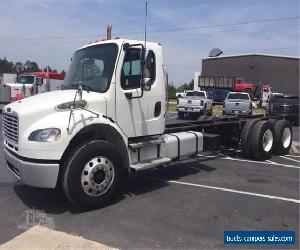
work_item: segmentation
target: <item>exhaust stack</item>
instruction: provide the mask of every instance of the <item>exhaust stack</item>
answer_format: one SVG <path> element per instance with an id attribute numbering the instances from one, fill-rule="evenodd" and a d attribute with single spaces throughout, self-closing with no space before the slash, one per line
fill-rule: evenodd
<path id="1" fill-rule="evenodd" d="M 112 34 L 112 25 L 108 25 L 107 28 L 107 40 L 111 40 Z"/>

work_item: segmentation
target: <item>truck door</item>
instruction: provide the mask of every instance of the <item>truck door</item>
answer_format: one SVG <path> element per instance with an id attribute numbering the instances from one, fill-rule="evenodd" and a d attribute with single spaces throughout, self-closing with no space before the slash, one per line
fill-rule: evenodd
<path id="1" fill-rule="evenodd" d="M 141 48 L 133 47 L 128 49 L 124 52 L 124 56 L 120 68 L 117 73 L 116 82 L 116 119 L 117 123 L 128 137 L 137 137 L 163 133 L 164 127 L 165 88 L 163 80 L 159 85 L 157 79 L 157 66 L 155 57 L 155 53 L 151 50 L 147 51 L 144 72 L 144 76 L 142 76 L 141 59 Z M 147 90 L 142 90 L 141 85 L 142 77 L 147 84 Z M 163 78 L 162 69 L 160 73 Z"/>

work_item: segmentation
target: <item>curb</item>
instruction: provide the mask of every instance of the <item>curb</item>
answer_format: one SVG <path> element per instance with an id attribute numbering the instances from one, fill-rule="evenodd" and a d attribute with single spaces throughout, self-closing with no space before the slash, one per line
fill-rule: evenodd
<path id="1" fill-rule="evenodd" d="M 103 244 L 90 240 L 88 240 L 82 237 L 69 234 L 44 227 L 38 225 L 33 227 L 9 241 L 1 245 L 0 250 L 9 249 L 13 250 L 18 249 L 93 249 L 110 250 L 115 249 Z"/>

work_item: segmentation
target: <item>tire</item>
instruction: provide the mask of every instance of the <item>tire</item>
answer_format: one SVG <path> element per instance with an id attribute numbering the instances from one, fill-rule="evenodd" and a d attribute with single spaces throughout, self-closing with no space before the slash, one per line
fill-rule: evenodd
<path id="1" fill-rule="evenodd" d="M 63 190 L 70 202 L 80 209 L 93 209 L 105 206 L 112 202 L 117 195 L 123 183 L 125 171 L 123 167 L 121 158 L 117 150 L 112 145 L 107 142 L 99 140 L 87 142 L 78 147 L 70 154 L 65 166 L 62 185 L 63 186 Z"/>
<path id="2" fill-rule="evenodd" d="M 275 124 L 275 152 L 279 155 L 284 155 L 288 153 L 291 147 L 292 143 L 292 127 L 290 122 L 286 120 L 278 120 Z"/>
<path id="3" fill-rule="evenodd" d="M 178 119 L 184 119 L 184 112 L 178 112 Z"/>
<path id="4" fill-rule="evenodd" d="M 266 160 L 270 158 L 272 154 L 275 147 L 275 135 L 274 128 L 273 124 L 269 121 L 258 121 L 254 127 L 252 137 L 252 144 L 251 142 L 253 158 L 257 160 Z"/>
<path id="5" fill-rule="evenodd" d="M 251 148 L 252 140 L 252 136 L 254 127 L 259 120 L 260 119 L 250 119 L 252 120 L 248 120 L 244 125 L 241 132 L 241 143 L 243 155 L 248 158 L 253 158 L 252 151 L 252 146 Z"/>

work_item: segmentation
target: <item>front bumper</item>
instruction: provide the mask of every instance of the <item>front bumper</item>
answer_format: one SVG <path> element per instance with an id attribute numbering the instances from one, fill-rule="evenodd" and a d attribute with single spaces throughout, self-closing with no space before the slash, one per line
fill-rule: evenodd
<path id="1" fill-rule="evenodd" d="M 29 186 L 44 188 L 55 188 L 57 182 L 59 170 L 59 163 L 44 163 L 41 161 L 36 162 L 32 161 L 26 160 L 12 153 L 8 150 L 4 148 L 4 155 L 9 169 L 14 175 L 18 179 L 23 183 Z"/>

